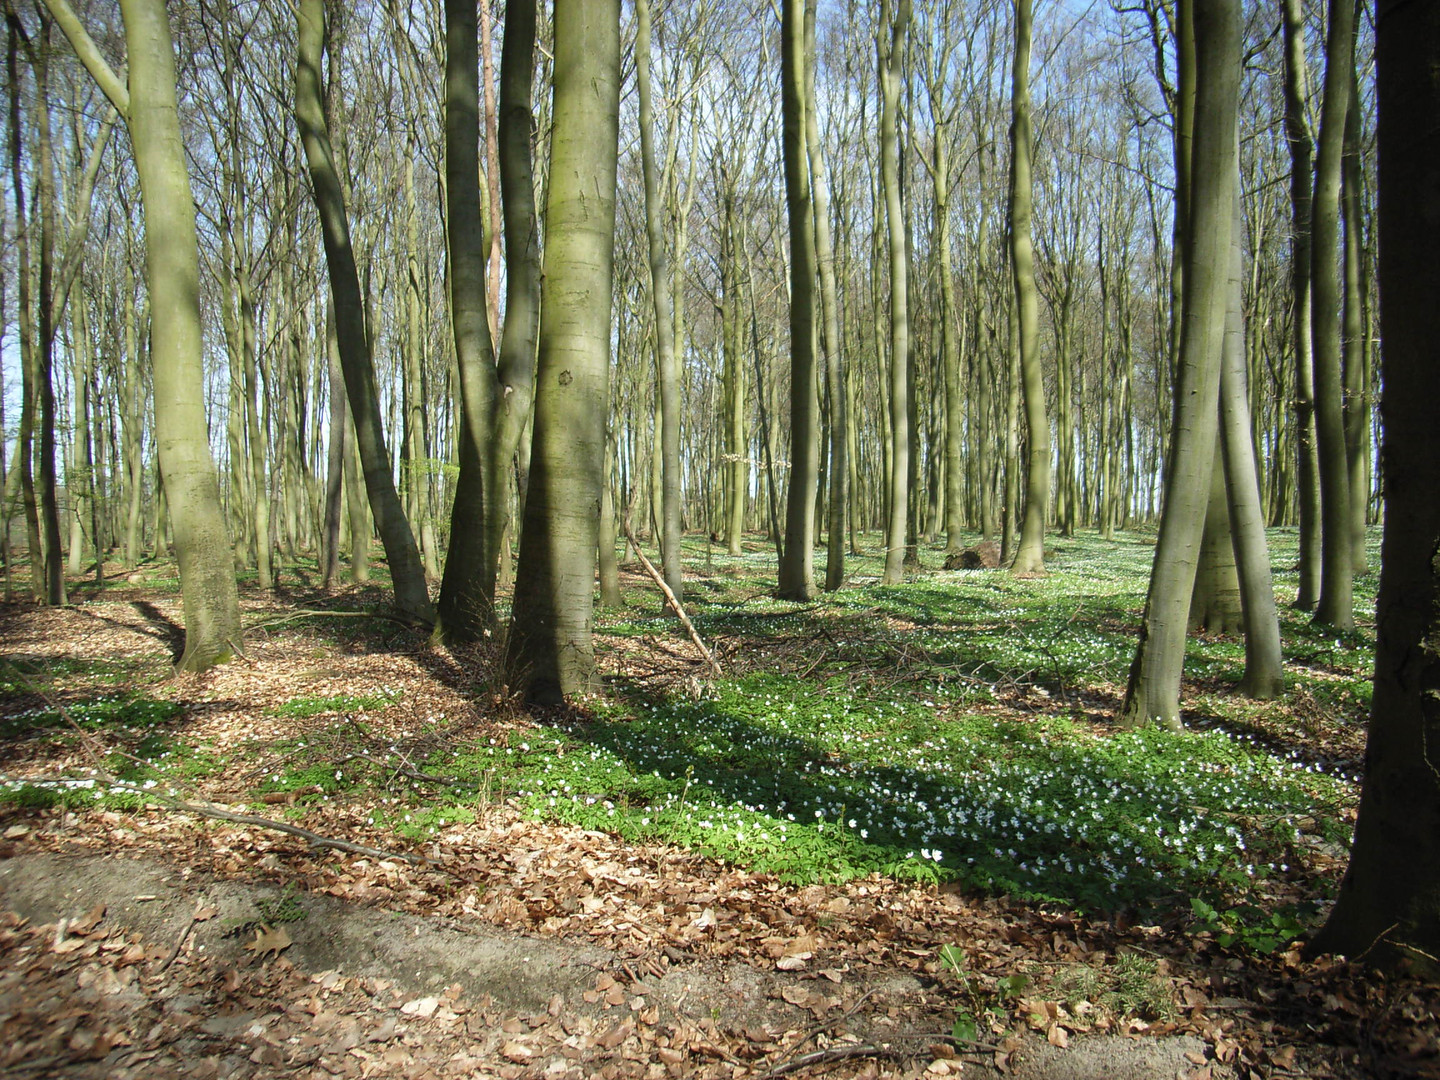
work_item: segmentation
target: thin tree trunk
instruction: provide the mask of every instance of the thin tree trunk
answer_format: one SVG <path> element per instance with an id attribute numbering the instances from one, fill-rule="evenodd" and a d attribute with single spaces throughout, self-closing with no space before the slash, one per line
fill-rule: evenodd
<path id="1" fill-rule="evenodd" d="M 779 567 L 778 596 L 789 600 L 808 601 L 813 593 L 813 549 L 816 483 L 818 474 L 817 389 L 814 292 L 816 283 L 813 208 L 805 132 L 806 85 L 804 35 L 804 0 L 782 0 L 782 79 L 783 153 L 790 243 L 791 419 L 790 477 L 786 505 L 784 545 Z"/>
<path id="2" fill-rule="evenodd" d="M 1354 627 L 1352 533 L 1348 466 L 1345 440 L 1340 321 L 1341 285 L 1337 253 L 1339 242 L 1339 211 L 1345 126 L 1353 74 L 1355 0 L 1331 0 L 1321 121 L 1316 158 L 1316 174 L 1312 229 L 1312 338 L 1314 353 L 1316 422 L 1321 508 L 1321 582 L 1314 622 L 1343 630 Z"/>
<path id="3" fill-rule="evenodd" d="M 1313 141 L 1306 116 L 1309 93 L 1302 0 L 1281 0 L 1285 53 L 1285 123 L 1291 162 L 1290 192 L 1291 212 L 1291 347 L 1296 376 L 1294 398 L 1296 434 L 1299 540 L 1299 586 L 1294 607 L 1305 612 L 1314 609 L 1320 590 L 1321 554 L 1319 472 L 1315 419 L 1314 368 L 1311 319 L 1312 183 Z"/>
<path id="4" fill-rule="evenodd" d="M 680 372 L 675 339 L 675 314 L 670 263 L 664 234 L 663 215 L 654 147 L 650 71 L 651 25 L 649 0 L 636 0 L 637 35 L 634 48 L 638 103 L 645 214 L 652 301 L 655 315 L 654 332 L 660 426 L 658 445 L 660 468 L 660 544 L 665 583 L 677 597 L 682 597 L 683 577 L 681 550 Z"/>
<path id="5" fill-rule="evenodd" d="M 1032 27 L 1031 0 L 1016 0 L 1015 50 L 1012 80 L 1010 223 L 1011 258 L 1018 320 L 1017 357 L 1023 390 L 1027 443 L 1028 448 L 1023 521 L 1012 567 L 1016 573 L 1036 573 L 1044 570 L 1044 536 L 1050 489 L 1051 451 L 1038 337 L 1038 298 L 1035 286 L 1033 244 L 1031 234 L 1032 200 L 1031 158 L 1032 154 L 1031 109 L 1029 79 Z"/>
<path id="6" fill-rule="evenodd" d="M 835 273 L 835 258 L 830 219 L 830 183 L 819 126 L 815 84 L 816 60 L 814 5 L 807 5 L 805 20 L 806 83 L 805 90 L 806 151 L 812 182 L 813 210 L 817 274 L 821 302 L 822 336 L 829 407 L 829 441 L 827 525 L 826 591 L 838 590 L 845 579 L 845 526 L 849 496 L 847 444 L 849 437 L 849 412 L 846 396 L 845 364 Z"/>
<path id="7" fill-rule="evenodd" d="M 912 386 L 909 373 L 911 355 L 906 228 L 902 203 L 899 157 L 899 101 L 905 45 L 911 16 L 910 0 L 900 0 L 892 18 L 891 0 L 882 0 L 877 28 L 877 67 L 881 96 L 880 139 L 882 185 L 886 220 L 890 302 L 889 412 L 892 448 L 888 488 L 889 497 L 885 536 L 885 560 L 881 584 L 897 584 L 903 581 L 908 529 L 911 480 L 911 450 Z"/>
<path id="8" fill-rule="evenodd" d="M 397 610 L 405 617 L 426 625 L 434 620 L 418 546 L 399 500 L 384 439 L 375 374 L 366 331 L 365 314 L 342 190 L 335 165 L 321 90 L 321 66 L 327 31 L 323 0 L 300 0 L 297 10 L 299 52 L 296 69 L 295 110 L 306 155 L 329 268 L 340 353 L 370 505 L 390 567 Z"/>

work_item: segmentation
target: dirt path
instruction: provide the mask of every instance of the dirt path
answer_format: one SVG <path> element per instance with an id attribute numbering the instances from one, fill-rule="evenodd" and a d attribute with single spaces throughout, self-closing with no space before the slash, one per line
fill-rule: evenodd
<path id="1" fill-rule="evenodd" d="M 960 1055 L 923 1034 L 936 1028 L 920 981 L 899 973 L 833 983 L 823 975 L 765 971 L 744 963 L 694 962 L 655 975 L 641 974 L 610 950 L 367 906 L 264 884 L 219 879 L 150 858 L 36 852 L 0 860 L 1 1013 L 5 1038 L 3 1075 L 79 1078 L 354 1076 L 553 1078 L 607 1077 L 758 1076 L 809 1053 L 831 1052 L 827 1076 L 997 1076 L 994 1051 Z M 1063 1052 L 1036 1039 L 1007 1054 L 1007 1073 L 1018 1080 L 1139 1080 L 1195 1074 L 1206 1047 L 1197 1038 L 1127 1039 L 1113 1036 L 1080 1040 Z M 259 946 L 288 940 L 279 952 L 262 955 Z M 894 1054 L 854 1053 L 861 1046 L 883 1047 Z M 805 1032 L 813 1038 L 785 1052 Z"/>

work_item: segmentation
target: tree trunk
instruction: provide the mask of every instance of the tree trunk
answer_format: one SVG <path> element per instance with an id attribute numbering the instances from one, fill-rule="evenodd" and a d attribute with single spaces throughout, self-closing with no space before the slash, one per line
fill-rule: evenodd
<path id="1" fill-rule="evenodd" d="M 816 285 L 813 210 L 805 132 L 806 86 L 804 36 L 804 0 L 782 0 L 782 97 L 784 165 L 790 246 L 791 415 L 791 469 L 786 504 L 784 545 L 779 567 L 778 596 L 802 602 L 813 595 L 813 549 L 816 483 L 818 474 L 817 389 L 814 294 Z"/>
<path id="2" fill-rule="evenodd" d="M 1235 191 L 1241 19 L 1239 0 L 1218 0 L 1195 11 L 1195 28 L 1198 77 L 1190 207 L 1191 230 L 1184 275 L 1185 292 L 1175 414 L 1165 480 L 1165 502 L 1137 651 L 1131 669 L 1121 720 L 1132 726 L 1156 723 L 1181 731 L 1179 699 L 1188 606 L 1193 585 L 1218 426 L 1216 420 L 1227 305 L 1227 282 Z"/>
<path id="3" fill-rule="evenodd" d="M 1345 125 L 1353 73 L 1355 0 L 1330 0 L 1326 71 L 1317 154 L 1312 230 L 1312 338 L 1314 354 L 1316 423 L 1321 507 L 1321 588 L 1314 621 L 1341 630 L 1354 627 L 1352 535 L 1348 466 L 1345 439 L 1340 323 L 1341 284 L 1337 255 L 1339 236 L 1339 209 Z"/>
<path id="4" fill-rule="evenodd" d="M 1216 635 L 1238 634 L 1243 628 L 1240 591 L 1234 556 L 1221 448 L 1217 439 L 1214 449 L 1201 543 L 1191 595 L 1187 627 L 1190 632 L 1204 631 Z"/>
<path id="5" fill-rule="evenodd" d="M 325 500 L 322 554 L 322 587 L 326 592 L 333 587 L 339 576 L 340 537 L 343 509 L 343 488 L 348 411 L 332 306 L 326 305 L 326 352 L 329 383 L 329 403 Z"/>
<path id="6" fill-rule="evenodd" d="M 1012 91 L 1010 218 L 1011 259 L 1018 320 L 1017 359 L 1021 375 L 1028 449 L 1023 521 L 1012 567 L 1017 574 L 1043 572 L 1045 518 L 1049 501 L 1051 450 L 1038 336 L 1038 298 L 1035 284 L 1033 245 L 1031 234 L 1032 202 L 1031 156 L 1032 152 L 1031 109 L 1029 79 L 1032 27 L 1031 0 L 1017 0 Z"/>
<path id="7" fill-rule="evenodd" d="M 332 294 L 341 359 L 369 500 L 392 575 L 396 607 L 402 616 L 425 625 L 435 620 L 418 547 L 396 491 L 381 420 L 379 399 L 365 322 L 365 313 L 342 190 L 333 155 L 321 88 L 321 66 L 326 37 L 325 0 L 300 0 L 297 9 L 298 39 L 295 110 L 308 165 L 323 236 Z"/>
<path id="8" fill-rule="evenodd" d="M 97 81 L 128 121 L 145 214 L 147 277 L 151 308 L 150 340 L 158 463 L 180 572 L 186 641 L 178 667 L 196 672 L 230 659 L 240 646 L 241 630 L 232 554 L 221 505 L 218 478 L 210 452 L 204 406 L 198 248 L 194 209 L 178 117 L 173 44 L 164 0 L 121 0 L 128 60 L 128 94 L 75 23 L 57 17 Z M 47 0 L 53 11 L 62 4 Z"/>
<path id="9" fill-rule="evenodd" d="M 1239 690 L 1256 700 L 1280 697 L 1284 688 L 1282 647 L 1258 484 L 1254 441 L 1251 428 L 1245 351 L 1246 341 L 1243 306 L 1242 219 L 1238 183 L 1233 214 L 1227 318 L 1220 387 L 1220 440 L 1234 562 L 1238 576 L 1245 635 L 1245 669 Z"/>
<path id="10" fill-rule="evenodd" d="M 655 160 L 650 75 L 651 22 L 649 0 L 636 0 L 637 35 L 634 48 L 644 194 L 644 210 L 648 249 L 651 292 L 655 318 L 654 331 L 660 423 L 659 451 L 661 482 L 660 544 L 665 582 L 678 599 L 683 597 L 681 474 L 680 443 L 680 366 L 676 348 L 675 322 L 670 261 L 666 247 L 658 172 Z"/>
<path id="11" fill-rule="evenodd" d="M 609 377 L 620 70 L 620 0 L 556 0 L 554 12 L 555 74 L 551 168 L 546 217 L 548 236 L 541 310 L 533 440 L 507 658 L 515 684 L 535 703 L 554 703 L 589 690 L 593 679 L 592 622 Z"/>
<path id="12" fill-rule="evenodd" d="M 485 311 L 484 239 L 478 198 L 479 130 L 474 3 L 447 0 L 446 194 L 451 260 L 452 322 L 461 387 L 460 476 L 452 509 L 450 544 L 438 607 L 444 635 L 452 641 L 473 640 L 494 625 L 495 582 L 508 555 L 512 469 L 533 398 L 536 338 L 540 313 L 540 255 L 531 152 L 532 98 L 536 17 L 535 0 L 511 0 L 507 5 L 501 69 L 499 177 L 503 193 L 507 262 L 506 313 L 497 363 Z"/>
<path id="13" fill-rule="evenodd" d="M 1347 111 L 1344 158 L 1342 168 L 1342 196 L 1344 219 L 1344 319 L 1343 354 L 1344 420 L 1348 486 L 1350 498 L 1351 556 L 1355 574 L 1367 572 L 1366 531 L 1369 498 L 1370 416 L 1368 365 L 1368 345 L 1365 332 L 1365 310 L 1368 287 L 1364 264 L 1364 230 L 1362 204 L 1361 128 L 1358 81 L 1351 67 L 1351 106 Z"/>
<path id="14" fill-rule="evenodd" d="M 902 69 L 911 13 L 910 0 L 900 0 L 892 18 L 891 0 L 882 0 L 877 28 L 877 67 L 881 98 L 880 139 L 882 189 L 885 209 L 890 296 L 889 373 L 889 411 L 892 448 L 888 488 L 889 494 L 885 538 L 885 560 L 881 584 L 897 584 L 903 581 L 908 528 L 911 481 L 911 448 L 912 388 L 909 371 L 911 348 L 909 319 L 908 262 L 899 159 L 899 118 Z"/>
<path id="15" fill-rule="evenodd" d="M 1312 952 L 1340 952 L 1380 967 L 1403 968 L 1407 962 L 1433 974 L 1440 951 L 1440 784 L 1437 780 L 1435 748 L 1440 745 L 1440 701 L 1433 690 L 1440 680 L 1440 605 L 1440 570 L 1434 555 L 1440 544 L 1440 440 L 1435 439 L 1434 403 L 1440 395 L 1440 371 L 1434 363 L 1434 343 L 1440 339 L 1440 271 L 1434 257 L 1440 245 L 1440 191 L 1432 180 L 1440 169 L 1440 143 L 1415 133 L 1432 129 L 1440 116 L 1440 83 L 1433 75 L 1440 62 L 1440 5 L 1382 0 L 1376 13 L 1379 127 L 1379 282 L 1384 301 L 1381 310 L 1385 514 L 1377 618 L 1375 681 L 1364 782 L 1350 863 L 1328 922 L 1311 945 Z"/>
<path id="16" fill-rule="evenodd" d="M 1320 505 L 1315 419 L 1314 368 L 1311 330 L 1312 173 L 1313 143 L 1307 117 L 1309 91 L 1302 0 L 1281 0 L 1285 49 L 1285 123 L 1291 161 L 1290 196 L 1292 221 L 1291 232 L 1291 346 L 1296 377 L 1294 394 L 1297 470 L 1299 535 L 1299 584 L 1295 607 L 1306 612 L 1314 608 L 1319 594 L 1321 566 Z"/>
<path id="17" fill-rule="evenodd" d="M 805 20 L 806 85 L 805 90 L 806 147 L 812 185 L 816 265 L 820 295 L 827 394 L 829 401 L 829 443 L 827 524 L 826 591 L 838 590 L 843 584 L 845 576 L 845 526 L 849 496 L 847 442 L 849 435 L 849 412 L 846 398 L 845 367 L 835 272 L 835 258 L 830 219 L 830 185 L 819 126 L 815 84 L 816 62 L 814 5 L 807 5 Z"/>

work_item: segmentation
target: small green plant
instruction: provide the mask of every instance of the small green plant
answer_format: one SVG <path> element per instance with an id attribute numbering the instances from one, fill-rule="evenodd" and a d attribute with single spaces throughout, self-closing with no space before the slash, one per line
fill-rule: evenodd
<path id="1" fill-rule="evenodd" d="M 1055 997 L 1071 1008 L 1083 1002 L 1095 1005 L 1120 1018 L 1135 1016 L 1151 1020 L 1169 1020 L 1175 1015 L 1171 980 L 1160 971 L 1158 962 L 1136 953 L 1123 953 L 1110 966 L 1100 967 L 1083 964 L 1069 965 L 1053 980 L 1050 988 Z"/>
<path id="2" fill-rule="evenodd" d="M 278 897 L 255 900 L 255 906 L 260 914 L 260 921 L 270 924 L 289 923 L 300 921 L 307 917 L 307 913 L 302 904 L 295 884 L 291 882 L 286 884 Z"/>
<path id="3" fill-rule="evenodd" d="M 330 696 L 308 695 L 297 696 L 269 710 L 270 715 L 299 719 L 335 712 L 358 712 L 383 709 L 398 700 L 398 695 L 390 694 L 369 695 L 334 695 Z"/>
<path id="4" fill-rule="evenodd" d="M 1221 912 L 1202 898 L 1192 898 L 1190 904 L 1196 920 L 1193 925 L 1196 932 L 1212 934 L 1222 949 L 1234 946 L 1263 955 L 1269 955 L 1287 946 L 1303 934 L 1306 928 L 1299 920 L 1295 910 L 1281 909 L 1268 914 L 1254 905 L 1240 905 Z"/>

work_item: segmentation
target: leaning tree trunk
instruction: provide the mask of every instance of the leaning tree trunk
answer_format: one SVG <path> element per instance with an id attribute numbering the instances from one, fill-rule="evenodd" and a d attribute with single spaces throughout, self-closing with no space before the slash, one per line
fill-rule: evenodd
<path id="1" fill-rule="evenodd" d="M 1011 259 L 1018 319 L 1017 356 L 1023 390 L 1027 445 L 1028 449 L 1023 519 L 1012 569 L 1018 573 L 1036 573 L 1044 570 L 1044 532 L 1050 485 L 1051 453 L 1038 335 L 1038 296 L 1035 282 L 1033 243 L 1031 233 L 1032 203 L 1032 143 L 1029 74 L 1032 28 L 1032 0 L 1017 0 L 1012 91 L 1010 218 Z"/>
<path id="2" fill-rule="evenodd" d="M 1440 651 L 1440 567 L 1434 556 L 1440 545 L 1440 440 L 1435 439 L 1435 402 L 1440 396 L 1440 370 L 1434 362 L 1435 341 L 1440 340 L 1440 267 L 1434 256 L 1440 245 L 1440 141 L 1415 135 L 1432 130 L 1440 117 L 1440 4 L 1382 0 L 1376 11 L 1379 181 L 1379 283 L 1384 302 L 1381 308 L 1385 520 L 1378 601 L 1375 677 L 1365 776 L 1350 863 L 1328 922 L 1311 945 L 1314 952 L 1339 952 L 1378 966 L 1401 968 L 1410 962 L 1433 973 L 1440 950 L 1440 781 L 1435 750 L 1440 746 Z"/>
<path id="3" fill-rule="evenodd" d="M 1315 376 L 1315 399 L 1321 509 L 1321 582 L 1314 622 L 1346 630 L 1354 626 L 1352 536 L 1349 474 L 1344 431 L 1344 391 L 1341 368 L 1340 306 L 1341 292 L 1337 255 L 1344 132 L 1353 75 L 1354 0 L 1331 0 L 1329 11 L 1325 80 L 1317 154 L 1312 230 L 1312 334 Z"/>
<path id="4" fill-rule="evenodd" d="M 321 69 L 326 37 L 325 0 L 301 0 L 297 7 L 298 45 L 295 90 L 295 111 L 308 166 L 328 264 L 342 366 L 370 505 L 390 567 L 396 606 L 402 616 L 427 625 L 434 619 L 419 549 L 396 490 L 383 430 L 375 374 L 366 330 L 364 306 L 341 185 L 335 164 L 322 92 Z"/>
<path id="5" fill-rule="evenodd" d="M 1131 726 L 1156 723 L 1181 731 L 1179 697 L 1188 610 L 1204 519 L 1218 426 L 1216 421 L 1227 306 L 1227 280 L 1235 193 L 1241 21 L 1239 0 L 1217 0 L 1196 9 L 1195 27 L 1198 79 L 1190 204 L 1191 242 L 1186 248 L 1185 285 L 1175 414 L 1165 480 L 1165 501 L 1138 646 L 1130 674 L 1121 720 Z"/>
<path id="6" fill-rule="evenodd" d="M 555 71 L 551 170 L 546 214 L 547 245 L 541 309 L 533 439 L 507 656 L 513 682 L 534 703 L 554 703 L 591 689 L 595 667 L 591 632 L 608 398 L 620 75 L 620 0 L 556 0 L 554 11 Z"/>

